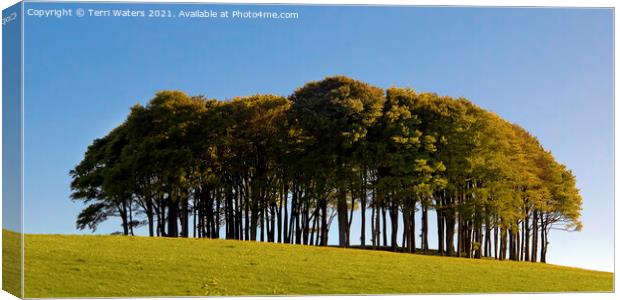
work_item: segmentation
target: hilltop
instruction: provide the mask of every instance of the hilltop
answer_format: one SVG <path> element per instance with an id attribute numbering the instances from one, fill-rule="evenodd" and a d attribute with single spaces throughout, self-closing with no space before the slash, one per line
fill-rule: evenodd
<path id="1" fill-rule="evenodd" d="M 138 296 L 270 295 L 428 293 L 533 292 L 603 291 L 613 291 L 613 274 L 539 263 L 468 259 L 378 251 L 225 240 L 135 237 L 119 236 L 41 235 L 25 235 L 26 297 L 90 297 L 113 296 L 117 297 Z M 17 238 L 13 235 L 5 235 L 5 240 Z"/>

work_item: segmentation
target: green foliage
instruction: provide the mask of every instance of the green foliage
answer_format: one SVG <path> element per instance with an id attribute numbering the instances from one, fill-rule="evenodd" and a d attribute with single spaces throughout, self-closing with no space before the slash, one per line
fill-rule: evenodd
<path id="1" fill-rule="evenodd" d="M 350 225 L 356 209 L 363 215 L 370 206 L 373 217 L 373 246 L 379 246 L 379 212 L 389 211 L 392 233 L 392 248 L 397 249 L 398 217 L 402 215 L 408 250 L 415 251 L 415 213 L 420 207 L 425 217 L 429 209 L 435 209 L 441 229 L 439 253 L 471 257 L 490 256 L 491 230 L 502 239 L 492 245 L 501 252 L 494 257 L 527 260 L 531 251 L 533 258 L 540 242 L 543 262 L 550 229 L 580 230 L 581 199 L 574 175 L 524 129 L 461 98 L 457 99 L 395 87 L 384 90 L 341 75 L 305 84 L 288 98 L 274 95 L 256 95 L 221 101 L 200 96 L 192 97 L 178 91 L 160 91 L 146 106 L 136 105 L 122 124 L 89 146 L 82 161 L 71 171 L 72 199 L 87 204 L 75 223 L 78 228 L 95 230 L 100 223 L 114 216 L 121 217 L 124 235 L 133 234 L 134 227 L 148 224 L 150 235 L 154 236 L 219 237 L 221 229 L 226 231 L 226 238 L 252 240 L 260 239 L 275 242 L 326 245 L 332 219 L 337 215 L 340 246 L 350 245 Z M 535 246 L 519 244 L 520 233 Z M 422 224 L 423 237 L 427 237 L 428 224 Z M 455 252 L 453 237 L 458 239 Z"/>

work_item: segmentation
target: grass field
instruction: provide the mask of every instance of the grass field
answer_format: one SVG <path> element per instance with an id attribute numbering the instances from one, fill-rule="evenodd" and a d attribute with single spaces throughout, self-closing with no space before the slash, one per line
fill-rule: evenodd
<path id="1" fill-rule="evenodd" d="M 516 292 L 612 291 L 613 287 L 613 274 L 558 266 L 533 263 L 464 259 L 375 251 L 236 241 L 108 236 L 25 235 L 25 297 L 85 297 L 114 296 L 263 295 L 340 294 Z"/>

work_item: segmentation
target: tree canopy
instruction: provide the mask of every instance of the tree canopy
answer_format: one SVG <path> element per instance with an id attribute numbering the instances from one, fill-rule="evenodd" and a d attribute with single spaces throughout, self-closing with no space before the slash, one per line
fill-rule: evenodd
<path id="1" fill-rule="evenodd" d="M 513 124 L 465 99 L 458 99 L 394 87 L 385 90 L 344 76 L 336 76 L 305 84 L 288 97 L 273 95 L 257 95 L 221 101 L 200 96 L 191 97 L 180 91 L 160 91 L 146 106 L 135 105 L 124 122 L 89 146 L 82 161 L 71 171 L 72 199 L 87 205 L 77 218 L 77 228 L 96 230 L 98 225 L 112 217 L 120 217 L 123 235 L 133 235 L 136 227 L 147 226 L 149 236 L 221 238 L 328 246 L 330 228 L 335 218 L 338 225 L 338 246 L 351 247 L 351 226 L 353 218 L 360 218 L 360 246 L 408 252 L 429 251 L 429 211 L 436 211 L 437 252 L 442 255 L 476 258 L 486 257 L 545 262 L 551 229 L 580 230 L 581 197 L 573 173 L 553 158 L 537 139 L 517 124 Z M 416 246 L 416 219 L 421 220 L 419 238 L 420 244 Z M 367 221 L 370 221 L 370 246 L 366 246 Z"/>

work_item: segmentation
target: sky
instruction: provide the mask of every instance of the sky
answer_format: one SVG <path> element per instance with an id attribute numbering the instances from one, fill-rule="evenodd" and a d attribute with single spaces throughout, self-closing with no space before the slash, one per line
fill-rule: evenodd
<path id="1" fill-rule="evenodd" d="M 557 160 L 573 170 L 583 197 L 582 232 L 552 231 L 547 262 L 613 272 L 613 11 L 608 9 L 429 7 L 327 6 L 261 6 L 137 4 L 69 4 L 27 3 L 26 9 L 72 9 L 74 16 L 61 18 L 25 16 L 24 159 L 24 231 L 28 233 L 91 234 L 75 229 L 75 218 L 84 205 L 70 201 L 69 172 L 82 158 L 87 146 L 123 121 L 132 105 L 147 102 L 157 91 L 172 89 L 223 100 L 258 93 L 288 95 L 305 83 L 333 75 L 345 75 L 384 88 L 395 86 L 469 99 L 480 106 L 524 127 L 538 138 Z M 90 9 L 183 10 L 240 10 L 297 12 L 299 19 L 242 19 L 75 17 L 76 8 Z M 103 224 L 94 234 L 107 234 L 120 229 L 120 220 L 113 219 Z M 353 221 L 352 236 L 359 237 L 359 217 Z M 336 243 L 336 229 L 331 228 L 330 243 Z M 431 234 L 430 245 L 436 245 L 436 238 Z"/>

